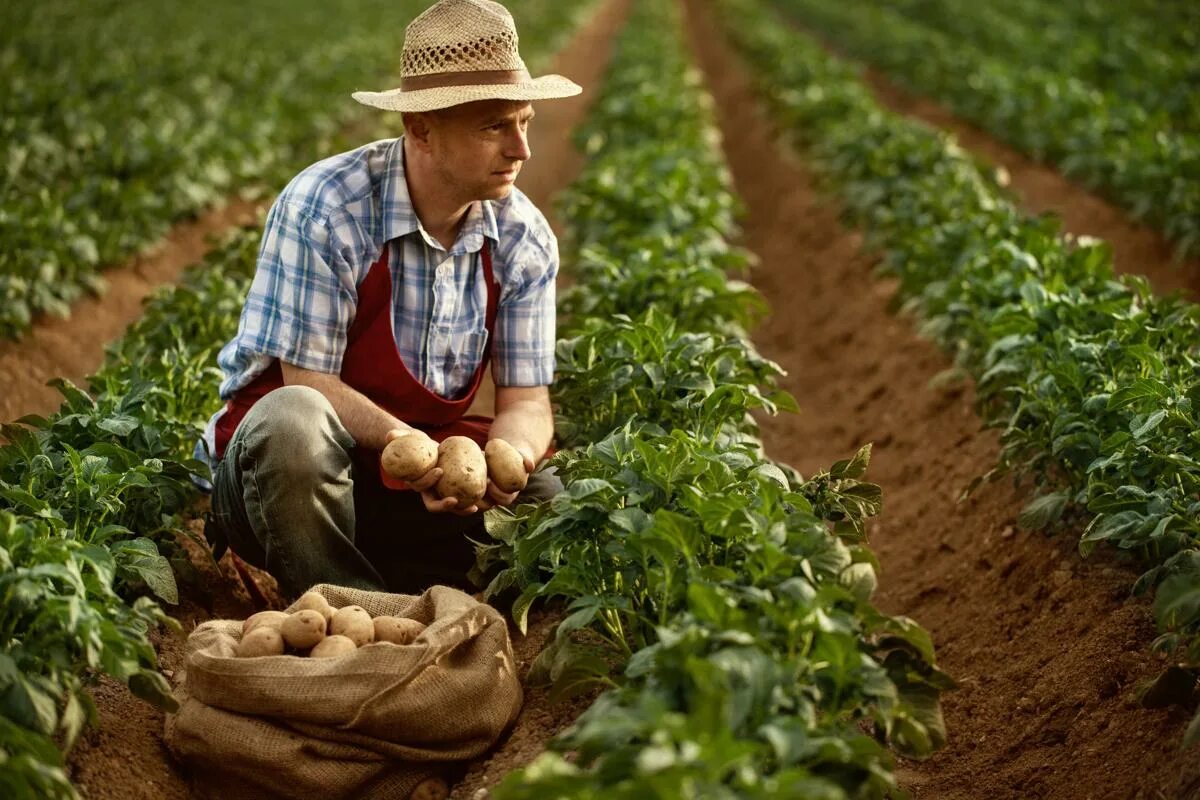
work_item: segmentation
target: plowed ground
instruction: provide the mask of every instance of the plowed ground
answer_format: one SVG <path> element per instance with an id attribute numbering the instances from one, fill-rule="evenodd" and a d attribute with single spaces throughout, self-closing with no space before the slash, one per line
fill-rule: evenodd
<path id="1" fill-rule="evenodd" d="M 686 0 L 690 38 L 713 93 L 736 186 L 748 208 L 743 243 L 762 259 L 753 281 L 776 310 L 754 336 L 762 352 L 789 370 L 786 387 L 801 401 L 801 414 L 763 420 L 768 453 L 810 474 L 872 441 L 875 449 L 869 477 L 884 487 L 885 509 L 871 529 L 871 541 L 884 566 L 878 601 L 886 611 L 912 616 L 933 633 L 941 664 L 962 686 L 944 699 L 949 746 L 927 762 L 902 764 L 901 781 L 919 800 L 1200 798 L 1200 762 L 1176 748 L 1189 714 L 1178 709 L 1144 710 L 1131 699 L 1134 687 L 1162 666 L 1147 646 L 1154 635 L 1147 603 L 1127 597 L 1136 572 L 1103 553 L 1083 562 L 1074 550 L 1072 532 L 1055 539 L 1016 530 L 1015 517 L 1028 498 L 1027 487 L 1005 482 L 986 485 L 960 504 L 961 489 L 994 465 L 999 448 L 995 433 L 981 428 L 970 384 L 937 389 L 929 382 L 950 363 L 933 345 L 915 337 L 913 323 L 888 312 L 894 284 L 873 277 L 874 259 L 862 251 L 860 235 L 840 225 L 836 205 L 818 193 L 802 160 L 780 145 L 754 97 L 744 66 L 728 47 L 701 0 Z M 1157 287 L 1193 289 L 1194 277 L 1168 268 L 1168 251 L 1155 236 L 1046 168 L 1027 161 L 924 100 L 904 95 L 879 76 L 871 76 L 878 94 L 889 106 L 956 131 L 967 147 L 1010 168 L 1014 187 L 1030 209 L 1063 212 L 1068 230 L 1109 238 L 1122 268 L 1150 274 Z M 71 755 L 72 774 L 87 798 L 186 798 L 188 779 L 170 759 L 161 742 L 162 716 L 107 681 L 96 691 L 101 720 Z M 56 344 L 0 349 L 0 378 L 26 394 L 8 393 L 3 418 L 53 410 L 53 394 L 32 389 L 56 374 L 81 379 L 100 359 L 75 348 L 69 324 L 45 334 Z M 580 163 L 567 138 L 586 110 L 587 92 L 582 99 L 540 106 L 532 160 L 522 173 L 520 186 L 545 210 L 551 195 L 570 182 Z M 520 721 L 493 758 L 470 765 L 452 797 L 468 799 L 538 753 L 545 741 L 579 712 L 583 703 L 554 707 L 532 690 Z M 553 69 L 591 88 L 598 86 L 611 38 L 623 19 L 630 0 L 612 0 L 563 52 Z M 194 551 L 208 590 L 177 611 L 186 631 L 205 618 L 242 618 L 254 610 L 226 558 L 217 570 Z M 137 314 L 122 289 L 82 315 L 103 323 L 74 341 L 107 341 Z M 543 615 L 527 637 L 514 636 L 519 663 L 527 666 L 555 619 Z M 163 666 L 180 677 L 183 637 L 164 633 L 159 643 Z M 143 277 L 144 291 L 174 275 L 187 256 Z M 259 575 L 275 605 L 281 603 L 268 577 Z M 189 239 L 228 223 L 218 219 Z"/>

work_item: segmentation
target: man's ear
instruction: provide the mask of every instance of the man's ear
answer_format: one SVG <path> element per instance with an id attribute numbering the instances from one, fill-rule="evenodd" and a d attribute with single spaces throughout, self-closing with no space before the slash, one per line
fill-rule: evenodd
<path id="1" fill-rule="evenodd" d="M 432 133 L 432 121 L 429 114 L 413 112 L 402 114 L 402 120 L 406 136 L 420 150 L 428 152 L 430 148 L 430 137 Z"/>

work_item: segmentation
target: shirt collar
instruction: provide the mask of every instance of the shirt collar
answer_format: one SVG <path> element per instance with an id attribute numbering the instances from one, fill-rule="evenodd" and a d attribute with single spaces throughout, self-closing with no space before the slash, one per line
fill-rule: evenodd
<path id="1" fill-rule="evenodd" d="M 417 232 L 432 248 L 442 249 L 442 245 L 424 230 L 413 208 L 405 175 L 404 137 L 398 137 L 393 143 L 381 185 L 381 204 L 383 239 L 387 241 Z M 448 255 L 477 252 L 482 249 L 484 237 L 491 238 L 495 244 L 499 241 L 497 221 L 492 201 L 475 201 L 470 207 L 456 240 Z"/>

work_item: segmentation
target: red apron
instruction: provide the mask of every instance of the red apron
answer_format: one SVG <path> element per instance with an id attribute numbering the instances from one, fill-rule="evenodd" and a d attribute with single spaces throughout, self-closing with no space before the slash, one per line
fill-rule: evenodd
<path id="1" fill-rule="evenodd" d="M 486 327 L 489 339 L 482 360 L 465 395 L 455 401 L 442 398 L 418 381 L 403 362 L 396 347 L 391 318 L 392 285 L 389 263 L 389 247 L 385 245 L 381 254 L 358 289 L 358 304 L 355 318 L 349 330 L 340 376 L 344 382 L 405 423 L 423 430 L 438 442 L 454 434 L 473 438 L 482 448 L 486 443 L 492 420 L 485 416 L 464 416 L 475 396 L 490 360 L 494 326 L 498 308 L 499 290 L 494 277 L 490 245 L 485 241 L 482 251 L 482 266 L 487 288 Z M 220 458 L 238 425 L 253 404 L 271 391 L 284 385 L 279 361 L 274 363 L 228 401 L 226 411 L 217 422 L 215 430 L 216 454 Z M 356 464 L 373 464 L 367 474 L 376 474 L 379 452 L 356 447 Z M 403 488 L 403 484 L 388 481 L 395 488 Z"/>

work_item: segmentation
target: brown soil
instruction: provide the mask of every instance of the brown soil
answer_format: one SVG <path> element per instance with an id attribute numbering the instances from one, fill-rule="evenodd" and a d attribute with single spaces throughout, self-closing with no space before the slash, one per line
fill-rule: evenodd
<path id="1" fill-rule="evenodd" d="M 207 212 L 194 220 L 176 225 L 161 243 L 122 266 L 105 271 L 106 292 L 101 296 L 87 298 L 73 305 L 69 319 L 46 316 L 37 319 L 31 331 L 21 340 L 0 342 L 0 385 L 6 388 L 0 395 L 0 421 L 9 421 L 27 414 L 49 415 L 59 408 L 63 397 L 45 383 L 59 376 L 79 385 L 102 363 L 105 346 L 122 334 L 127 326 L 142 316 L 142 301 L 158 286 L 178 280 L 185 267 L 198 261 L 212 247 L 208 237 L 235 225 L 253 222 L 262 204 L 236 199 L 224 206 Z"/>
<path id="2" fill-rule="evenodd" d="M 100 717 L 98 726 L 88 730 L 70 756 L 70 773 L 84 797 L 94 800 L 184 800 L 190 796 L 187 779 L 171 759 L 162 741 L 163 713 L 134 698 L 122 684 L 103 678 L 93 690 Z M 557 230 L 562 230 L 551 211 L 553 194 L 571 182 L 583 161 L 570 142 L 570 131 L 583 119 L 607 61 L 611 41 L 627 15 L 630 0 L 607 0 L 548 69 L 570 77 L 586 88 L 581 97 L 540 105 L 531 145 L 537 156 L 521 171 L 520 186 L 539 208 L 546 210 Z M 182 591 L 187 599 L 171 613 L 182 624 L 182 633 L 163 631 L 154 637 L 163 671 L 174 681 L 182 678 L 185 635 L 201 622 L 213 618 L 242 619 L 259 609 L 245 590 L 228 554 L 215 567 L 202 549 L 189 539 L 181 540 L 199 574 L 196 583 Z M 542 689 L 530 688 L 517 723 L 490 757 L 471 764 L 452 796 L 468 798 L 499 780 L 507 772 L 527 763 L 543 750 L 546 741 L 581 713 L 588 699 L 552 705 Z M 140 267 L 110 273 L 113 289 L 94 307 L 76 307 L 75 318 L 102 318 L 90 340 L 108 341 L 139 315 L 140 299 L 158 284 L 176 279 L 182 267 L 203 255 L 203 235 L 242 220 L 231 212 L 223 221 L 215 214 L 200 220 L 204 232 L 172 233 L 191 246 L 167 244 L 163 264 L 137 278 L 144 283 L 136 300 L 120 303 L 120 311 L 111 310 L 107 304 L 136 291 L 120 282 L 139 275 Z M 526 637 L 512 629 L 514 652 L 523 676 L 560 618 L 554 611 L 534 611 Z M 103 349 L 97 343 L 87 358 L 79 352 L 69 364 L 57 351 L 32 357 L 55 362 L 43 371 L 47 377 L 65 374 L 80 380 L 100 363 Z M 41 398 L 32 379 L 19 382 L 20 399 L 3 398 L 14 414 L 52 411 L 58 404 L 52 391 Z M 273 608 L 285 605 L 271 576 L 249 567 Z M 30 339 L 12 349 L 13 374 L 22 375 L 21 358 L 26 351 L 42 354 Z M 474 408 L 490 414 L 492 393 L 481 392 Z M 55 336 L 65 341 L 65 325 L 79 325 L 68 321 Z M 200 535 L 201 523 L 192 521 L 192 533 Z M 241 215 L 253 213 L 253 207 L 237 207 Z"/>
<path id="3" fill-rule="evenodd" d="M 714 94 L 728 162 L 748 211 L 743 242 L 762 259 L 753 281 L 776 311 L 755 336 L 762 352 L 789 370 L 785 386 L 798 398 L 802 413 L 763 421 L 769 454 L 811 475 L 869 441 L 876 446 L 869 476 L 884 487 L 885 510 L 871 527 L 871 541 L 884 566 L 877 601 L 886 612 L 911 616 L 933 634 L 941 664 L 962 686 L 943 699 L 950 744 L 927 762 L 901 764 L 900 780 L 919 800 L 1171 798 L 1200 798 L 1200 763 L 1177 748 L 1189 714 L 1179 709 L 1145 710 L 1130 700 L 1136 682 L 1156 674 L 1162 663 L 1148 648 L 1154 634 L 1147 602 L 1127 599 L 1136 572 L 1103 553 L 1083 562 L 1072 547 L 1076 530 L 1054 539 L 1015 529 L 1015 518 L 1030 493 L 1006 480 L 981 487 L 967 502 L 956 502 L 965 485 L 997 463 L 997 434 L 980 428 L 971 385 L 936 390 L 929 382 L 951 363 L 934 345 L 915 336 L 912 323 L 887 312 L 896 284 L 871 277 L 875 259 L 863 253 L 861 234 L 841 227 L 836 207 L 815 190 L 810 171 L 780 145 L 756 101 L 745 66 L 735 57 L 702 2 L 687 0 L 691 38 Z"/>

